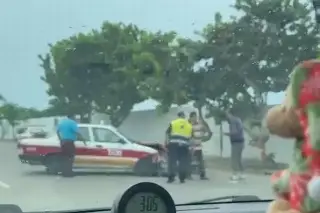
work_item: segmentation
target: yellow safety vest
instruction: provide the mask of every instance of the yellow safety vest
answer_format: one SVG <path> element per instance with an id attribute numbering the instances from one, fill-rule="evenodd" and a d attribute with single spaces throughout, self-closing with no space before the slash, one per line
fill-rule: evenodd
<path id="1" fill-rule="evenodd" d="M 171 123 L 171 130 L 170 141 L 173 142 L 179 142 L 183 143 L 188 142 L 192 135 L 192 127 L 191 123 L 187 120 L 185 119 L 180 118 L 173 120 Z"/>

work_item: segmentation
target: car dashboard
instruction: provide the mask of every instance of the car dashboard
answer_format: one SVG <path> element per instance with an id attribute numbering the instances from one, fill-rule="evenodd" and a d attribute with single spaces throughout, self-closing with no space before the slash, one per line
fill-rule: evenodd
<path id="1" fill-rule="evenodd" d="M 229 202 L 219 203 L 215 203 L 209 204 L 209 203 L 193 205 L 177 205 L 176 208 L 176 212 L 191 213 L 265 213 L 268 205 L 271 201 L 259 201 L 255 202 L 243 202 L 237 203 Z M 111 209 L 89 209 L 91 210 L 67 211 L 58 211 L 48 212 L 48 211 L 42 213 L 74 213 L 76 212 L 83 213 L 113 213 L 115 212 Z M 43 212 L 26 212 L 29 213 L 41 213 Z M 130 212 L 133 213 L 137 213 L 135 212 Z"/>
<path id="2" fill-rule="evenodd" d="M 149 182 L 141 182 L 130 187 L 123 193 L 118 196 L 114 201 L 112 208 L 71 210 L 67 211 L 45 211 L 44 213 L 64 213 L 62 212 L 94 213 L 96 212 L 103 213 L 169 213 L 185 212 L 190 213 L 264 213 L 266 210 L 271 200 L 260 200 L 257 196 L 253 195 L 229 196 L 182 204 L 175 204 L 169 192 L 159 185 Z M 0 212 L 17 213 L 23 213 L 21 209 L 16 205 L 0 205 Z M 35 213 L 41 213 L 43 212 L 32 212 Z"/>
<path id="3" fill-rule="evenodd" d="M 203 204 L 191 205 L 177 205 L 176 208 L 176 212 L 195 213 L 265 213 L 267 208 L 270 201 L 259 201 L 255 202 L 245 202 L 235 203 L 231 202 L 217 203 L 208 204 L 208 203 Z M 90 213 L 97 213 L 95 212 L 104 213 L 109 213 L 113 211 L 111 210 L 105 210 L 99 209 L 101 210 L 94 211 L 90 211 Z M 134 213 L 136 212 L 131 212 Z"/>

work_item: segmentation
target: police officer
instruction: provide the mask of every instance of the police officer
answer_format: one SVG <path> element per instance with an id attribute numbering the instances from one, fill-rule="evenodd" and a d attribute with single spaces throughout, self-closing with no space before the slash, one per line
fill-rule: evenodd
<path id="1" fill-rule="evenodd" d="M 179 179 L 181 183 L 184 183 L 187 175 L 188 165 L 188 158 L 189 152 L 190 140 L 192 136 L 192 126 L 189 121 L 185 119 L 185 115 L 182 111 L 178 113 L 178 118 L 172 121 L 169 126 L 166 132 L 166 144 L 168 148 L 168 183 L 172 183 L 175 179 L 176 173 L 179 173 Z"/>

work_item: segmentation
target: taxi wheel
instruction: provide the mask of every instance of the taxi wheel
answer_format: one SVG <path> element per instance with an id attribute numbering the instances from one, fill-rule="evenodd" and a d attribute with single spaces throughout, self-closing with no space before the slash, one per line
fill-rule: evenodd
<path id="1" fill-rule="evenodd" d="M 59 168 L 60 164 L 59 166 L 58 156 L 48 156 L 45 161 L 46 170 L 47 174 L 53 175 L 57 175 L 59 172 Z"/>
<path id="2" fill-rule="evenodd" d="M 157 166 L 153 163 L 152 163 L 151 159 L 140 159 L 136 164 L 134 168 L 134 173 L 138 176 L 153 176 L 157 174 Z"/>

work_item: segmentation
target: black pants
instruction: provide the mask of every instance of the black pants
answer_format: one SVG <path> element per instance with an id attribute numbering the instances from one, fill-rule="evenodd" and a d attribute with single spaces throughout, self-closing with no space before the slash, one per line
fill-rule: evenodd
<path id="1" fill-rule="evenodd" d="M 206 176 L 205 171 L 205 165 L 204 161 L 203 154 L 202 150 L 195 150 L 193 154 L 196 161 L 198 165 L 198 170 L 201 178 L 204 178 Z"/>
<path id="2" fill-rule="evenodd" d="M 63 176 L 71 176 L 73 175 L 73 171 L 72 171 L 74 159 L 75 153 L 75 146 L 73 141 L 62 141 L 61 146 L 61 171 Z"/>
<path id="3" fill-rule="evenodd" d="M 184 181 L 186 177 L 188 170 L 188 164 L 189 146 L 176 143 L 169 143 L 168 148 L 168 171 L 169 177 L 168 175 L 169 180 L 173 180 L 178 172 L 179 176 L 180 181 Z"/>

